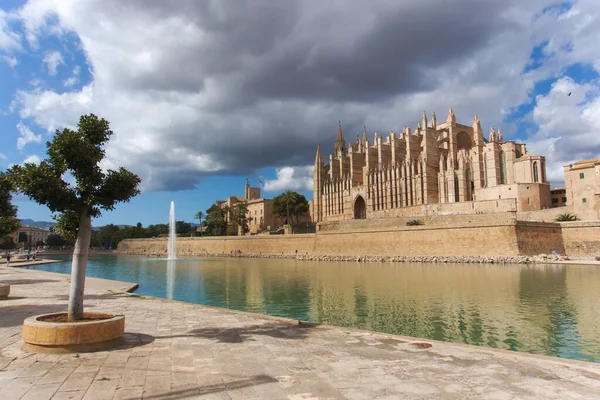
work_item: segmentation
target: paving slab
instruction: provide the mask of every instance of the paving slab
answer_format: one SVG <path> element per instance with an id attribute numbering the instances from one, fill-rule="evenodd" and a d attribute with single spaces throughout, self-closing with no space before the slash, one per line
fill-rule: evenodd
<path id="1" fill-rule="evenodd" d="M 194 399 L 432 399 L 600 399 L 600 364 L 582 362 L 472 346 L 425 340 L 433 346 L 425 349 L 413 346 L 414 338 L 305 323 L 224 309 L 161 299 L 138 296 L 123 292 L 133 284 L 92 278 L 86 280 L 86 309 L 121 314 L 126 316 L 126 331 L 122 344 L 113 350 L 87 354 L 43 355 L 23 352 L 20 336 L 22 321 L 30 315 L 67 310 L 69 276 L 49 272 L 0 267 L 0 282 L 12 283 L 11 299 L 0 302 L 0 399 Z"/>

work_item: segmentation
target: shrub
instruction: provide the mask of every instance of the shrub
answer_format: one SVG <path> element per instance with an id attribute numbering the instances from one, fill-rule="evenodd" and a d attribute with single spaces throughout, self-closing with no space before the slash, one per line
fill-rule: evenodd
<path id="1" fill-rule="evenodd" d="M 557 222 L 572 221 L 577 221 L 580 219 L 574 214 L 567 213 L 563 213 L 558 215 L 557 215 L 555 219 Z"/>
<path id="2" fill-rule="evenodd" d="M 418 219 L 413 219 L 415 220 L 411 220 L 406 223 L 407 226 L 417 226 L 424 225 L 424 222 Z"/>

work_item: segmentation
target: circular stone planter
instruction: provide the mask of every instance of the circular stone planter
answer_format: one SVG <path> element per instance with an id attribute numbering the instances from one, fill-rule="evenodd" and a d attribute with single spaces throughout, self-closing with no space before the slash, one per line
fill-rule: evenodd
<path id="1" fill-rule="evenodd" d="M 10 285 L 6 284 L 0 284 L 0 300 L 7 299 L 10 293 Z"/>
<path id="2" fill-rule="evenodd" d="M 31 352 L 47 353 L 56 354 L 90 352 L 105 350 L 119 344 L 124 331 L 125 319 L 121 314 L 105 319 L 89 320 L 77 322 L 55 322 L 46 320 L 66 315 L 66 313 L 54 313 L 34 316 L 28 318 L 24 321 L 22 335 L 24 343 L 23 350 Z M 84 316 L 90 316 L 107 315 L 98 313 L 85 313 Z"/>

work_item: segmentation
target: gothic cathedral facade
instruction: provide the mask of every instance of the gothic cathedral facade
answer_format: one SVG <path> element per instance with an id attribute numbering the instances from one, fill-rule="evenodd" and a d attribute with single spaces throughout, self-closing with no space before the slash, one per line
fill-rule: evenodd
<path id="1" fill-rule="evenodd" d="M 471 126 L 458 124 L 454 113 L 450 108 L 445 122 L 438 123 L 434 113 L 429 122 L 425 111 L 414 132 L 405 127 L 399 136 L 392 130 L 386 138 L 375 133 L 372 145 L 364 131 L 362 137 L 347 145 L 340 125 L 338 129 L 333 152 L 326 160 L 318 146 L 314 168 L 314 185 L 311 209 L 313 222 L 374 218 L 398 215 L 418 215 L 429 212 L 433 208 L 423 206 L 439 204 L 438 209 L 451 213 L 458 203 L 473 202 L 469 210 L 477 210 L 476 204 L 482 202 L 491 203 L 490 207 L 499 207 L 499 201 L 517 211 L 537 210 L 549 207 L 551 202 L 549 184 L 546 179 L 545 157 L 527 154 L 526 144 L 503 140 L 502 133 L 491 128 L 488 137 L 484 137 L 480 121 L 476 115 Z"/>

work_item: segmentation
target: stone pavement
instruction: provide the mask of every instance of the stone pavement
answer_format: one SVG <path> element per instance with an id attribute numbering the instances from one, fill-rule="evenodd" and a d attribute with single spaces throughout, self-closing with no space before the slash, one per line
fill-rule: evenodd
<path id="1" fill-rule="evenodd" d="M 114 350 L 87 354 L 47 355 L 24 353 L 21 349 L 20 333 L 22 321 L 29 315 L 66 310 L 69 276 L 53 273 L 0 267 L 0 282 L 12 284 L 11 300 L 0 301 L 0 399 L 56 399 L 88 400 L 111 399 L 285 399 L 294 400 L 329 399 L 600 399 L 600 365 L 470 346 L 431 341 L 433 347 L 426 349 L 414 346 L 411 338 L 334 327 L 299 324 L 286 320 L 180 302 L 136 296 L 118 292 L 127 287 L 126 283 L 87 278 L 86 305 L 88 310 L 118 313 L 126 315 L 126 332 L 123 344 Z"/>

